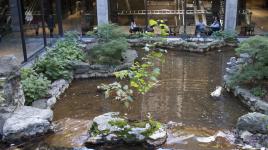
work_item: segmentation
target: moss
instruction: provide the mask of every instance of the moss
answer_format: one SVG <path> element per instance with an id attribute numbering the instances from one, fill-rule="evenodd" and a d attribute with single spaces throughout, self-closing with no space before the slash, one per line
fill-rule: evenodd
<path id="1" fill-rule="evenodd" d="M 132 127 L 141 128 L 145 128 L 147 123 L 148 122 L 142 121 L 137 121 L 130 123 L 131 128 Z"/>
<path id="2" fill-rule="evenodd" d="M 94 122 L 91 127 L 90 129 L 90 133 L 94 136 L 101 135 L 101 134 L 105 135 L 109 134 L 110 131 L 108 130 L 100 131 L 98 128 L 98 124 Z"/>
<path id="3" fill-rule="evenodd" d="M 162 125 L 161 124 L 160 122 L 150 119 L 149 122 L 150 128 L 140 134 L 144 135 L 142 136 L 149 137 L 150 136 L 155 132 L 160 129 Z"/>
<path id="4" fill-rule="evenodd" d="M 118 120 L 115 120 L 107 122 L 112 126 L 116 126 L 120 128 L 123 128 L 128 125 L 128 122 L 125 120 L 120 120 L 122 119 Z"/>

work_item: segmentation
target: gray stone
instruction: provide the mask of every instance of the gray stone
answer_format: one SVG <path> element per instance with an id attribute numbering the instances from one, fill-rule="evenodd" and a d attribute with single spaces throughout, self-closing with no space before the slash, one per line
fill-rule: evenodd
<path id="1" fill-rule="evenodd" d="M 33 107 L 41 109 L 47 109 L 48 105 L 47 107 L 47 99 L 41 99 L 39 100 L 35 100 L 32 104 Z"/>
<path id="2" fill-rule="evenodd" d="M 248 131 L 252 133 L 255 133 L 268 134 L 268 127 L 267 129 L 268 123 L 268 115 L 266 115 L 259 113 L 253 112 L 255 113 L 249 113 L 239 118 L 236 126 L 238 130 L 244 131 Z"/>
<path id="3" fill-rule="evenodd" d="M 159 146 L 164 144 L 167 138 L 167 134 L 166 130 L 164 126 L 161 126 L 159 130 L 155 131 L 152 135 L 148 136 L 143 135 L 142 133 L 146 131 L 151 127 L 149 123 L 146 124 L 145 127 L 134 127 L 130 125 L 129 126 L 129 121 L 128 119 L 119 117 L 119 113 L 117 112 L 111 112 L 96 117 L 93 119 L 93 123 L 89 125 L 91 137 L 87 140 L 86 144 L 94 144 L 92 145 L 101 144 L 110 144 L 110 143 L 114 144 L 119 143 L 123 141 L 127 143 L 143 143 L 154 147 Z M 126 121 L 126 126 L 125 124 L 122 128 L 121 126 L 111 125 L 111 121 Z M 91 133 L 93 128 L 95 132 L 97 128 L 98 134 L 99 135 L 94 135 L 97 133 Z M 119 135 L 117 134 L 122 131 L 125 135 L 126 134 L 126 136 Z M 126 133 L 125 132 L 127 128 L 128 132 Z"/>
<path id="4" fill-rule="evenodd" d="M 87 73 L 89 71 L 90 67 L 91 66 L 87 63 L 83 62 L 74 62 L 76 63 L 72 64 L 72 66 L 74 69 L 74 73 L 77 74 Z"/>
<path id="5" fill-rule="evenodd" d="M 244 58 L 249 59 L 250 57 L 250 55 L 246 53 L 243 53 L 239 55 L 240 58 Z"/>
<path id="6" fill-rule="evenodd" d="M 3 140 L 9 142 L 15 141 L 19 141 L 26 138 L 26 139 L 39 134 L 43 134 L 49 131 L 51 123 L 53 116 L 53 112 L 49 109 L 40 109 L 32 107 L 26 106 L 22 106 L 24 107 L 19 108 L 12 113 L 12 116 L 5 121 L 3 128 Z"/>
<path id="7" fill-rule="evenodd" d="M 48 99 L 47 102 L 47 108 L 53 108 L 57 101 L 56 97 L 52 97 Z"/>
<path id="8" fill-rule="evenodd" d="M 19 62 L 18 64 L 17 60 L 15 56 L 4 56 L 0 57 L 0 77 L 5 77 L 13 75 L 17 75 L 17 74 L 19 70 Z"/>
<path id="9" fill-rule="evenodd" d="M 25 99 L 20 80 L 19 64 L 14 56 L 2 56 L 4 57 L 0 57 L 0 102 L 0 106 L 10 106 L 8 105 L 19 106 L 24 105 L 25 101 Z"/>

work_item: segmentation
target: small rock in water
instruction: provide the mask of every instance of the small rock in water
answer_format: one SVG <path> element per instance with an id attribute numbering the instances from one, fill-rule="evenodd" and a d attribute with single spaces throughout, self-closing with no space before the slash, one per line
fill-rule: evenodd
<path id="1" fill-rule="evenodd" d="M 222 92 L 222 88 L 223 89 L 221 86 L 217 86 L 215 91 L 211 93 L 211 96 L 214 97 L 220 97 Z"/>

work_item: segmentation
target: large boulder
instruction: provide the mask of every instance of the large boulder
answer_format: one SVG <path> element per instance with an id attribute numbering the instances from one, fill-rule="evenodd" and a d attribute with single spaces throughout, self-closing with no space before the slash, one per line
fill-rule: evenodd
<path id="1" fill-rule="evenodd" d="M 151 120 L 143 121 L 130 121 L 124 117 L 120 117 L 118 112 L 111 112 L 95 117 L 89 127 L 89 132 L 90 136 L 85 144 L 88 145 L 117 144 L 123 142 L 131 144 L 140 143 L 147 144 L 145 145 L 156 147 L 164 144 L 167 138 L 167 134 L 166 129 L 162 124 L 156 121 Z"/>
<path id="2" fill-rule="evenodd" d="M 20 81 L 19 64 L 14 56 L 4 56 L 0 57 L 0 102 L 0 106 L 7 106 L 14 105 L 12 106 L 24 105 L 25 101 L 25 99 L 24 95 Z"/>
<path id="3" fill-rule="evenodd" d="M 252 133 L 255 133 L 268 134 L 268 115 L 266 115 L 259 113 L 255 112 L 253 113 L 249 113 L 245 115 L 240 117 L 238 120 L 237 125 L 236 125 L 238 130 L 243 131 L 248 131 Z"/>
<path id="4" fill-rule="evenodd" d="M 23 107 L 11 109 L 0 115 L 3 119 L 7 114 L 9 116 L 5 121 L 3 124 L 2 131 L 2 140 L 8 142 L 19 142 L 23 139 L 27 139 L 33 136 L 34 136 L 48 132 L 51 126 L 51 122 L 53 117 L 53 113 L 52 110 L 48 109 L 40 109 L 32 107 L 26 106 L 21 106 Z"/>

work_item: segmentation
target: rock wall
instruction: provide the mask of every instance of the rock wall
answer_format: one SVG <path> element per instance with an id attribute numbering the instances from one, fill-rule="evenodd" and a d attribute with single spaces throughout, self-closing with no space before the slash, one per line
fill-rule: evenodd
<path id="1" fill-rule="evenodd" d="M 74 71 L 74 78 L 77 79 L 85 79 L 95 77 L 105 77 L 114 76 L 113 74 L 114 72 L 130 68 L 134 63 L 135 60 L 138 56 L 136 51 L 134 50 L 127 50 L 126 52 L 122 54 L 124 60 L 122 64 L 117 66 L 105 65 L 91 64 L 83 62 L 75 62 L 72 64 Z"/>
<path id="2" fill-rule="evenodd" d="M 0 106 L 23 106 L 25 102 L 25 98 L 24 95 L 20 81 L 19 64 L 14 56 L 2 56 L 4 57 L 0 57 L 0 102 Z"/>
<path id="3" fill-rule="evenodd" d="M 238 58 L 232 57 L 228 63 L 227 62 L 228 67 L 226 69 L 226 73 L 224 76 L 225 88 L 226 86 L 227 90 L 231 92 L 240 99 L 243 104 L 248 107 L 251 111 L 258 112 L 265 114 L 268 114 L 268 103 L 267 103 L 263 100 L 260 98 L 253 95 L 250 91 L 239 86 L 232 87 L 229 85 L 231 76 L 235 74 L 241 67 L 243 64 L 248 63 L 252 61 L 249 56 L 248 54 L 240 54 L 240 57 Z"/>

